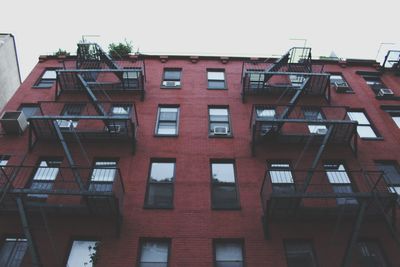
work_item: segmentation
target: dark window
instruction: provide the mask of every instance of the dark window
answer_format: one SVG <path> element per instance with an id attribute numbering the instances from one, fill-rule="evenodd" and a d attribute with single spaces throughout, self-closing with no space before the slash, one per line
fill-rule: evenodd
<path id="1" fill-rule="evenodd" d="M 173 204 L 173 185 L 175 178 L 175 161 L 161 160 L 155 160 L 151 162 L 149 178 L 148 181 L 146 197 L 145 206 L 155 208 L 171 208 Z"/>
<path id="2" fill-rule="evenodd" d="M 305 80 L 305 76 L 301 75 L 289 75 L 290 82 L 293 87 L 300 88 L 303 84 Z"/>
<path id="3" fill-rule="evenodd" d="M 324 164 L 324 168 L 329 181 L 332 186 L 335 193 L 352 193 L 353 190 L 350 178 L 347 173 L 344 164 L 328 163 Z M 357 205 L 358 201 L 355 198 L 349 197 L 344 198 L 342 197 L 336 199 L 337 205 Z"/>
<path id="4" fill-rule="evenodd" d="M 19 108 L 18 110 L 22 111 L 27 119 L 31 117 L 32 116 L 39 115 L 40 111 L 39 105 L 35 104 L 22 104 Z"/>
<path id="5" fill-rule="evenodd" d="M 96 253 L 98 253 L 98 250 L 100 242 L 91 240 L 90 241 L 86 240 L 74 240 L 70 251 L 67 263 L 67 266 L 79 266 L 92 267 L 94 266 L 93 262 L 92 257 L 95 257 Z"/>
<path id="6" fill-rule="evenodd" d="M 380 171 L 382 171 L 386 182 L 388 184 L 390 192 L 394 192 L 400 195 L 400 169 L 398 164 L 394 161 L 377 161 L 375 164 Z"/>
<path id="7" fill-rule="evenodd" d="M 57 158 L 49 158 L 40 160 L 37 168 L 31 180 L 30 188 L 36 190 L 45 190 L 43 191 L 51 190 L 58 175 L 60 166 L 63 159 Z M 30 197 L 41 198 L 47 198 L 48 194 L 29 194 Z"/>
<path id="8" fill-rule="evenodd" d="M 387 267 L 388 265 L 386 261 L 382 250 L 378 243 L 373 241 L 359 241 L 357 245 L 358 245 L 359 259 L 359 266 L 366 267 Z"/>
<path id="9" fill-rule="evenodd" d="M 27 240 L 22 238 L 6 238 L 0 249 L 0 266 L 5 267 L 17 267 L 21 266 L 24 256 L 27 250 L 28 246 Z"/>
<path id="10" fill-rule="evenodd" d="M 341 74 L 331 74 L 330 77 L 330 85 L 335 88 L 336 92 L 339 93 L 352 93 L 353 91 L 348 84 Z"/>
<path id="11" fill-rule="evenodd" d="M 307 107 L 309 108 L 303 108 L 303 113 L 306 120 L 311 120 L 317 122 L 310 122 L 309 121 L 308 126 L 310 133 L 320 135 L 325 135 L 327 132 L 327 128 L 326 126 L 322 124 L 318 124 L 318 120 L 319 121 L 325 120 L 325 117 L 321 109 L 312 107 Z"/>
<path id="12" fill-rule="evenodd" d="M 158 113 L 156 129 L 156 135 L 172 136 L 176 136 L 178 133 L 179 108 L 179 107 L 160 106 L 158 109 Z"/>
<path id="13" fill-rule="evenodd" d="M 169 252 L 170 246 L 170 241 L 164 240 L 142 240 L 140 248 L 140 258 L 138 264 L 139 267 L 168 267 Z"/>
<path id="14" fill-rule="evenodd" d="M 84 104 L 65 104 L 63 109 L 60 115 L 63 116 L 80 116 L 84 107 Z M 76 128 L 78 124 L 78 119 L 71 119 L 67 120 L 57 120 L 57 123 L 59 127 L 63 130 L 68 130 L 72 128 Z"/>
<path id="15" fill-rule="evenodd" d="M 3 167 L 7 165 L 10 158 L 10 156 L 6 155 L 0 155 L 0 168 L 4 170 L 0 170 L 0 188 L 4 188 L 2 187 L 9 182 L 9 178 L 6 176 L 10 175 L 8 174 L 6 168 Z"/>
<path id="16" fill-rule="evenodd" d="M 285 248 L 288 267 L 317 267 L 316 259 L 314 253 L 312 244 L 310 241 L 294 240 L 286 240 L 285 243 Z"/>
<path id="17" fill-rule="evenodd" d="M 138 88 L 139 84 L 140 70 L 140 68 L 124 68 L 124 71 L 122 76 L 123 78 L 123 87 L 126 88 Z"/>
<path id="18" fill-rule="evenodd" d="M 371 123 L 364 112 L 362 111 L 348 111 L 347 114 L 351 120 L 356 121 L 358 122 L 357 131 L 358 135 L 362 138 L 376 138 L 379 136 L 378 135 L 375 131 Z"/>
<path id="19" fill-rule="evenodd" d="M 132 105 L 128 104 L 113 104 L 109 113 L 112 117 L 129 119 L 130 115 L 131 115 Z M 114 133 L 123 133 L 127 132 L 128 128 L 128 125 L 129 121 L 127 120 L 112 120 L 108 125 L 108 131 Z"/>
<path id="20" fill-rule="evenodd" d="M 272 188 L 274 192 L 294 192 L 295 190 L 295 186 L 292 171 L 288 162 L 282 162 L 278 161 L 280 162 L 270 162 L 268 165 L 269 173 L 272 185 Z"/>
<path id="21" fill-rule="evenodd" d="M 208 108 L 209 118 L 209 135 L 216 136 L 231 136 L 232 134 L 230 124 L 229 109 L 226 107 L 210 107 Z"/>
<path id="22" fill-rule="evenodd" d="M 264 70 L 249 69 L 248 71 L 250 72 L 249 75 L 249 84 L 251 89 L 260 89 L 265 87 L 265 74 Z"/>
<path id="23" fill-rule="evenodd" d="M 57 77 L 56 70 L 57 69 L 47 69 L 42 75 L 41 77 L 36 83 L 34 87 L 39 88 L 51 88 L 55 82 Z"/>
<path id="24" fill-rule="evenodd" d="M 162 88 L 180 88 L 181 86 L 181 69 L 164 69 L 162 85 Z"/>
<path id="25" fill-rule="evenodd" d="M 224 70 L 207 70 L 208 88 L 211 89 L 226 89 L 225 74 Z"/>
<path id="26" fill-rule="evenodd" d="M 214 242 L 215 267 L 243 267 L 244 265 L 243 247 L 242 242 L 238 241 L 224 240 L 219 240 Z"/>
<path id="27" fill-rule="evenodd" d="M 114 160 L 95 160 L 94 165 L 90 180 L 89 191 L 106 192 L 111 192 L 113 188 L 113 184 L 118 170 L 117 167 L 117 162 Z"/>
<path id="28" fill-rule="evenodd" d="M 212 182 L 212 207 L 216 209 L 232 209 L 239 208 L 239 202 L 236 184 L 234 162 L 211 162 Z"/>
<path id="29" fill-rule="evenodd" d="M 366 82 L 374 92 L 377 96 L 378 94 L 379 96 L 381 89 L 387 89 L 387 88 L 379 76 L 363 76 Z"/>

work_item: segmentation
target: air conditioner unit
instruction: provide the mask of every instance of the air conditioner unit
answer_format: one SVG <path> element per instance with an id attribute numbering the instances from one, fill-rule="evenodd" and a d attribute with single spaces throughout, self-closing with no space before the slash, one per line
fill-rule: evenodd
<path id="1" fill-rule="evenodd" d="M 1 122 L 2 127 L 7 134 L 20 134 L 27 128 L 28 124 L 28 122 L 26 118 L 24 113 L 21 111 L 5 111 L 2 115 L 0 119 L 0 124 Z"/>
<path id="2" fill-rule="evenodd" d="M 121 130 L 121 126 L 116 124 L 111 124 L 107 126 L 109 133 L 120 133 Z"/>
<path id="3" fill-rule="evenodd" d="M 386 88 L 382 88 L 381 90 L 380 88 L 378 95 L 381 96 L 393 96 L 394 94 L 394 92 L 390 89 Z"/>
<path id="4" fill-rule="evenodd" d="M 319 128 L 317 129 L 316 130 L 316 134 L 321 135 L 325 135 L 327 132 L 327 128 Z"/>
<path id="5" fill-rule="evenodd" d="M 217 126 L 213 128 L 213 131 L 214 135 L 227 135 L 228 133 L 228 127 L 221 126 Z"/>
<path id="6" fill-rule="evenodd" d="M 180 86 L 180 81 L 163 81 L 163 86 L 170 87 L 176 87 Z"/>
<path id="7" fill-rule="evenodd" d="M 57 125 L 58 123 L 59 128 L 64 129 L 70 129 L 71 125 L 73 125 L 73 121 L 71 120 L 57 120 Z"/>
<path id="8" fill-rule="evenodd" d="M 347 83 L 345 82 L 335 82 L 334 85 L 335 89 L 337 93 L 343 93 L 349 90 L 349 87 Z"/>

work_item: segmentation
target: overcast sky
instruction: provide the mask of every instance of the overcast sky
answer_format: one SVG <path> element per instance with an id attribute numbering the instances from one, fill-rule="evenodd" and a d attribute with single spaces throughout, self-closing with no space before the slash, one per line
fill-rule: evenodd
<path id="1" fill-rule="evenodd" d="M 106 49 L 109 43 L 127 40 L 132 42 L 135 51 L 152 54 L 178 54 L 252 56 L 274 56 L 281 55 L 293 46 L 303 46 L 305 41 L 292 39 L 307 39 L 306 45 L 312 47 L 314 57 L 330 55 L 333 50 L 337 56 L 345 58 L 364 58 L 375 59 L 381 43 L 396 43 L 393 45 L 383 44 L 378 59 L 389 49 L 400 49 L 399 18 L 400 1 L 391 0 L 369 1 L 350 0 L 320 1 L 303 0 L 299 1 L 277 0 L 271 1 L 244 0 L 202 0 L 198 1 L 182 0 L 158 0 L 131 1 L 115 0 L 107 1 L 91 0 L 70 0 L 66 1 L 50 0 L 1 0 L 0 32 L 15 34 L 21 70 L 23 79 L 27 76 L 37 62 L 38 56 L 42 54 L 51 54 L 61 48 L 75 53 L 77 42 L 85 35 L 100 35 L 86 39 L 97 42 Z"/>

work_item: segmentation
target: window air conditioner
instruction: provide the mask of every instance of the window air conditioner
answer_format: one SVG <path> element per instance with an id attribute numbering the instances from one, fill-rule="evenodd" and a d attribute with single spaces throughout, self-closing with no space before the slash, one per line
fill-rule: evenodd
<path id="1" fill-rule="evenodd" d="M 394 92 L 390 89 L 386 88 L 382 88 L 381 90 L 380 88 L 378 95 L 381 96 L 393 96 L 394 94 Z"/>
<path id="2" fill-rule="evenodd" d="M 319 128 L 316 130 L 316 134 L 321 135 L 325 135 L 327 132 L 327 128 Z"/>
<path id="3" fill-rule="evenodd" d="M 218 126 L 214 127 L 213 131 L 214 135 L 227 135 L 228 133 L 228 127 L 221 126 Z"/>
<path id="4" fill-rule="evenodd" d="M 336 82 L 334 83 L 335 91 L 338 93 L 343 93 L 350 89 L 349 88 L 348 84 L 345 82 Z"/>
<path id="5" fill-rule="evenodd" d="M 20 134 L 27 128 L 28 124 L 28 122 L 26 118 L 24 113 L 21 111 L 5 111 L 2 115 L 0 119 L 0 122 L 4 131 L 8 134 Z"/>
<path id="6" fill-rule="evenodd" d="M 180 81 L 163 81 L 163 86 L 170 87 L 176 87 L 180 86 Z"/>
<path id="7" fill-rule="evenodd" d="M 59 128 L 64 129 L 70 129 L 71 127 L 72 124 L 73 126 L 73 121 L 71 120 L 57 120 L 57 125 L 58 123 Z"/>

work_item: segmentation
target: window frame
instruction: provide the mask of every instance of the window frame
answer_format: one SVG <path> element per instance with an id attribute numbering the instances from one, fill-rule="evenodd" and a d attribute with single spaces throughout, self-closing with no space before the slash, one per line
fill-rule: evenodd
<path id="1" fill-rule="evenodd" d="M 343 73 L 339 72 L 330 72 L 330 77 L 333 76 L 340 76 L 344 83 L 345 82 L 347 84 L 347 88 L 346 91 L 342 92 L 337 92 L 339 91 L 335 90 L 336 93 L 341 94 L 355 94 L 355 92 L 354 91 L 345 77 Z M 335 84 L 332 84 L 331 79 L 330 82 L 330 86 L 331 88 L 335 86 Z"/>
<path id="2" fill-rule="evenodd" d="M 208 113 L 208 136 L 212 138 L 232 138 L 233 136 L 233 131 L 231 117 L 230 110 L 228 105 L 208 105 L 207 111 Z M 217 121 L 212 121 L 211 119 L 210 110 L 212 109 L 226 109 L 228 114 L 227 116 L 229 120 L 221 122 Z M 211 131 L 211 124 L 214 123 L 227 123 L 228 125 L 228 133 L 224 135 L 224 134 L 218 135 L 220 134 L 216 134 Z"/>
<path id="3" fill-rule="evenodd" d="M 132 103 L 112 103 L 108 112 L 108 116 L 118 118 L 124 118 L 128 119 L 132 117 L 133 107 Z M 106 128 L 106 131 L 114 131 L 117 133 L 123 133 L 127 132 L 130 126 L 129 125 L 129 121 L 121 120 L 111 120 L 109 123 Z M 129 111 L 127 115 L 115 114 L 113 111 L 114 107 L 115 109 L 117 107 L 129 107 Z"/>
<path id="4" fill-rule="evenodd" d="M 37 89 L 51 89 L 57 82 L 57 70 L 59 70 L 62 68 L 45 68 L 42 72 L 40 76 L 36 81 L 32 87 L 32 88 Z M 56 74 L 56 78 L 53 79 L 43 78 L 47 71 L 54 71 Z M 44 86 L 39 84 L 43 82 L 44 81 L 48 83 L 48 85 Z M 50 85 L 50 81 L 52 81 L 51 85 Z M 49 84 L 50 86 L 48 86 Z"/>
<path id="5" fill-rule="evenodd" d="M 211 191 L 210 189 L 211 197 L 211 209 L 214 210 L 239 210 L 241 209 L 238 180 L 237 175 L 236 163 L 234 159 L 210 159 L 209 163 L 210 169 L 210 185 Z M 214 187 L 218 187 L 219 186 L 227 186 L 234 187 L 235 191 L 235 195 L 236 201 L 238 203 L 233 203 L 233 205 L 220 204 L 218 205 L 215 204 L 214 195 Z M 214 182 L 213 179 L 213 164 L 232 164 L 234 177 L 234 182 Z"/>
<path id="6" fill-rule="evenodd" d="M 39 104 L 37 103 L 24 103 L 20 104 L 17 110 L 22 112 L 28 121 L 28 119 L 32 116 L 36 116 L 35 115 L 25 116 L 27 115 L 23 112 L 23 108 L 37 108 L 37 112 L 38 111 L 42 113 L 42 111 Z"/>
<path id="7" fill-rule="evenodd" d="M 313 240 L 309 239 L 284 239 L 283 242 L 283 246 L 286 260 L 287 264 L 288 267 L 292 267 L 289 265 L 288 248 L 287 244 L 290 242 L 299 242 L 305 243 L 309 245 L 311 249 L 311 253 L 313 257 L 314 265 L 314 267 L 319 267 L 318 259 L 316 254 Z"/>
<path id="8" fill-rule="evenodd" d="M 362 77 L 367 85 L 372 91 L 375 95 L 377 97 L 379 97 L 379 91 L 382 89 L 386 89 L 388 88 L 381 78 L 381 75 L 365 74 L 363 74 Z M 373 86 L 378 83 L 380 84 L 380 87 L 376 89 Z M 374 82 L 374 85 L 369 84 L 368 82 Z"/>
<path id="9" fill-rule="evenodd" d="M 181 89 L 182 87 L 182 74 L 183 70 L 182 68 L 166 67 L 168 68 L 164 68 L 163 71 L 161 83 L 160 88 L 163 89 Z M 175 79 L 166 79 L 165 74 L 169 71 L 178 71 L 180 72 L 179 76 L 179 80 Z M 179 82 L 179 85 L 175 86 L 172 86 L 164 85 L 164 82 Z"/>
<path id="10" fill-rule="evenodd" d="M 115 182 L 115 179 L 118 177 L 119 173 L 118 174 L 119 170 L 118 164 L 119 162 L 119 158 L 105 158 L 95 157 L 92 162 L 91 169 L 88 181 L 88 190 L 94 192 L 112 192 L 113 190 L 113 186 Z M 114 169 L 115 171 L 114 176 L 112 182 L 108 181 L 102 181 L 92 180 L 94 172 L 96 169 L 96 163 L 99 162 L 115 162 L 115 168 L 108 168 L 110 169 Z M 110 184 L 111 186 L 111 191 L 96 190 L 92 190 L 91 187 L 93 185 L 107 185 Z M 97 166 L 100 170 L 102 169 Z M 110 166 L 112 166 L 113 165 L 108 165 Z M 106 166 L 108 166 L 107 165 L 103 165 Z"/>
<path id="11" fill-rule="evenodd" d="M 400 200 L 400 180 L 399 183 L 393 183 L 389 180 L 391 179 L 386 179 L 386 173 L 382 170 L 380 169 L 379 164 L 385 165 L 389 165 L 393 166 L 400 178 L 400 166 L 396 160 L 375 160 L 374 162 L 377 169 L 383 173 L 383 177 L 388 187 L 388 191 L 396 193 L 399 197 L 398 200 Z M 399 191 L 396 190 L 396 188 L 399 188 Z"/>
<path id="12" fill-rule="evenodd" d="M 283 186 L 288 188 L 288 190 L 283 192 L 287 192 L 292 193 L 297 191 L 296 184 L 296 180 L 294 170 L 292 166 L 292 164 L 290 160 L 268 160 L 267 163 L 267 168 L 268 174 L 271 180 L 271 184 L 273 192 L 274 192 L 274 184 L 275 185 L 283 185 Z M 291 179 L 294 181 L 291 183 L 273 183 L 272 178 L 271 171 L 287 171 L 291 173 Z M 287 168 L 281 167 L 272 167 L 272 164 L 287 164 L 288 166 Z M 280 193 L 283 191 L 279 190 L 275 191 Z"/>
<path id="13" fill-rule="evenodd" d="M 26 240 L 25 242 L 28 242 L 27 238 L 20 234 L 12 234 L 8 235 L 5 235 L 1 236 L 0 245 L 0 253 L 1 251 L 6 243 L 7 243 L 7 239 L 14 239 L 17 241 L 22 240 Z M 24 259 L 26 259 L 29 248 L 29 247 L 28 243 L 26 245 L 26 249 L 20 263 L 20 266 L 23 265 L 26 260 Z"/>
<path id="14" fill-rule="evenodd" d="M 60 114 L 60 116 L 73 116 L 80 117 L 86 105 L 85 103 L 65 103 Z M 78 125 L 79 119 L 67 120 L 57 119 L 57 123 L 59 127 L 62 131 L 70 131 L 71 129 L 70 127 L 76 128 Z M 74 110 L 74 114 L 75 112 L 77 114 L 70 115 L 66 113 L 71 112 L 70 108 L 73 108 L 71 107 L 78 108 L 80 109 Z M 63 125 L 63 123 L 66 123 L 66 126 Z"/>
<path id="15" fill-rule="evenodd" d="M 228 89 L 227 84 L 226 72 L 224 68 L 207 68 L 206 71 L 207 89 L 210 90 L 226 90 Z M 219 73 L 223 73 L 224 77 L 224 81 L 223 79 L 224 84 L 223 87 L 210 87 L 210 82 L 220 82 L 223 80 L 217 79 L 209 79 L 208 75 L 209 73 L 210 72 Z"/>
<path id="16" fill-rule="evenodd" d="M 392 121 L 397 128 L 400 129 L 400 106 L 389 106 L 383 105 L 382 104 L 381 109 L 390 116 Z M 398 118 L 398 120 L 397 121 L 393 118 Z"/>
<path id="17" fill-rule="evenodd" d="M 144 203 L 143 209 L 173 209 L 174 207 L 174 195 L 175 191 L 176 169 L 176 159 L 174 158 L 152 158 L 149 165 L 146 185 L 146 189 Z M 163 206 L 155 205 L 148 204 L 149 191 L 151 184 L 161 184 L 164 186 L 170 186 L 172 187 L 171 204 L 167 206 Z M 173 174 L 173 178 L 172 182 L 151 182 L 150 180 L 153 163 L 173 163 L 174 165 Z"/>
<path id="18" fill-rule="evenodd" d="M 70 255 L 72 250 L 74 241 L 78 241 L 95 242 L 102 242 L 100 238 L 93 236 L 71 236 L 68 243 L 68 248 L 65 255 L 65 265 L 67 265 L 69 260 Z"/>
<path id="19" fill-rule="evenodd" d="M 359 133 L 358 132 L 358 128 L 357 130 L 357 134 L 360 139 L 367 141 L 379 141 L 383 140 L 383 138 L 375 126 L 373 122 L 366 111 L 363 109 L 347 109 L 346 112 L 347 118 L 348 116 L 350 120 L 352 120 L 349 114 L 350 113 L 363 113 L 367 120 L 368 120 L 369 124 L 362 124 L 358 123 L 357 128 L 359 127 L 360 126 L 367 126 L 371 128 L 376 137 L 361 137 Z"/>
<path id="20" fill-rule="evenodd" d="M 239 244 L 241 248 L 242 254 L 242 267 L 245 267 L 246 265 L 245 261 L 246 257 L 245 252 L 245 240 L 241 238 L 216 238 L 212 240 L 213 260 L 213 266 L 216 267 L 218 266 L 217 255 L 217 251 L 216 249 L 218 244 Z"/>
<path id="21" fill-rule="evenodd" d="M 392 266 L 390 263 L 389 257 L 387 255 L 384 249 L 382 248 L 384 248 L 379 240 L 367 238 L 362 238 L 358 240 L 357 241 L 356 245 L 357 249 L 357 263 L 362 263 L 362 258 L 363 258 L 360 252 L 360 246 L 359 248 L 360 243 L 371 243 L 375 245 L 379 248 L 379 251 L 381 255 L 381 260 L 382 258 L 384 262 L 383 262 L 386 266 L 387 267 Z"/>
<path id="22" fill-rule="evenodd" d="M 179 136 L 179 130 L 180 110 L 180 105 L 172 104 L 173 105 L 165 104 L 167 105 L 162 104 L 160 105 L 158 105 L 157 110 L 156 125 L 155 127 L 154 136 L 159 137 L 175 137 Z M 161 109 L 164 108 L 176 108 L 177 110 L 176 115 L 176 121 L 168 120 L 166 120 L 160 121 Z M 158 132 L 160 124 L 160 122 L 173 123 L 175 123 L 176 134 L 159 134 Z"/>
<path id="23" fill-rule="evenodd" d="M 168 250 L 167 257 L 167 262 L 166 266 L 169 267 L 170 267 L 171 253 L 172 243 L 172 239 L 170 238 L 165 238 L 145 237 L 140 237 L 139 239 L 139 243 L 137 255 L 136 260 L 136 265 L 137 267 L 141 267 L 141 259 L 142 255 L 143 245 L 145 242 L 154 242 L 165 243 L 169 246 L 167 246 Z"/>

